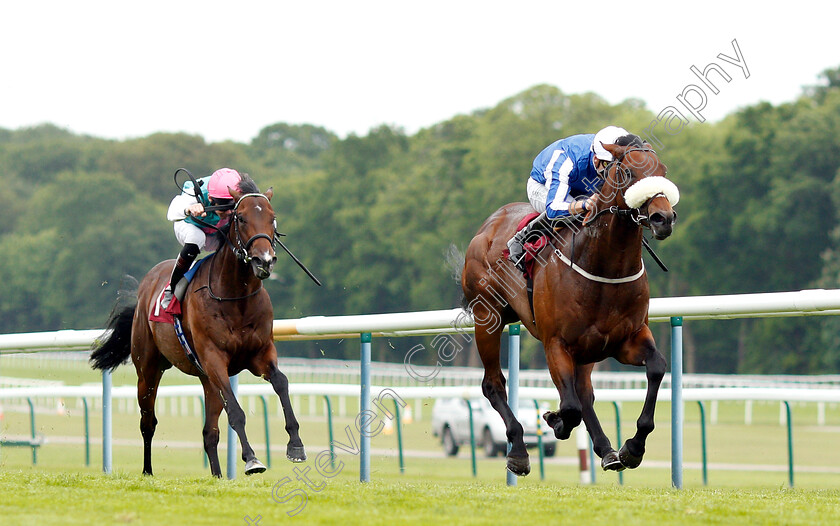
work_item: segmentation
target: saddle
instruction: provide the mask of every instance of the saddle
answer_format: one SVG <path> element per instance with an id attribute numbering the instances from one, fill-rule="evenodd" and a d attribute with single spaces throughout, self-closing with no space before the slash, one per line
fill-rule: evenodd
<path id="1" fill-rule="evenodd" d="M 536 259 L 536 254 L 548 244 L 549 240 L 547 234 L 542 234 L 536 238 L 531 237 L 531 241 L 522 244 L 525 252 L 524 259 L 524 264 L 525 270 L 523 274 L 526 280 L 530 281 L 533 277 L 534 266 Z M 518 223 L 516 232 L 520 232 L 524 228 L 541 214 L 535 212 L 527 215 Z M 505 248 L 503 255 L 506 259 L 509 255 L 509 250 Z"/>
<path id="2" fill-rule="evenodd" d="M 204 258 L 198 259 L 185 274 L 183 278 L 176 284 L 171 302 L 165 310 L 161 304 L 165 289 L 169 287 L 169 282 L 162 288 L 156 297 L 154 307 L 150 310 L 149 317 L 149 321 L 175 324 L 175 316 L 180 316 L 182 312 L 181 307 L 188 286 L 194 277 L 197 271 L 200 267 L 210 256 Z"/>
<path id="3" fill-rule="evenodd" d="M 532 236 L 530 241 L 523 243 L 524 255 L 524 270 L 523 275 L 526 282 L 526 289 L 533 323 L 535 324 L 533 295 L 534 285 L 533 276 L 537 253 L 549 244 L 549 238 L 545 233 L 541 233 L 536 238 Z M 527 226 L 541 214 L 535 212 L 527 215 L 518 223 L 516 231 L 517 233 Z M 505 249 L 503 253 L 504 258 L 509 258 L 509 250 Z"/>
<path id="4" fill-rule="evenodd" d="M 155 304 L 149 315 L 149 321 L 168 323 L 174 326 L 175 334 L 187 357 L 200 373 L 206 376 L 206 373 L 201 365 L 197 355 L 188 342 L 180 320 L 182 311 L 181 307 L 188 285 L 192 280 L 203 262 L 211 256 L 207 256 L 194 262 L 190 269 L 186 272 L 184 276 L 175 286 L 172 299 L 165 310 L 161 305 L 165 289 L 170 286 L 168 282 L 156 297 Z"/>

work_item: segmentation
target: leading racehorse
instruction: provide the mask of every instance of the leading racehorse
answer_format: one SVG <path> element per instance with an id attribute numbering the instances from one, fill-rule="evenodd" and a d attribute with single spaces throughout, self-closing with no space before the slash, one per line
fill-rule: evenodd
<path id="1" fill-rule="evenodd" d="M 203 432 L 204 446 L 213 476 L 222 477 L 217 448 L 219 437 L 218 419 L 223 408 L 227 411 L 228 421 L 240 439 L 246 474 L 259 473 L 266 469 L 256 456 L 246 437 L 245 415 L 232 390 L 229 378 L 246 369 L 270 382 L 282 403 L 289 439 L 286 456 L 293 462 L 302 462 L 307 458 L 299 434 L 299 426 L 290 403 L 287 377 L 277 368 L 277 356 L 272 334 L 273 314 L 270 297 L 260 281 L 269 276 L 275 263 L 275 215 L 271 205 L 272 189 L 261 194 L 252 180 L 242 179 L 240 191 L 230 190 L 235 202 L 231 222 L 217 234 L 224 237 L 223 246 L 199 267 L 187 290 L 182 307 L 182 324 L 185 337 L 198 357 L 197 365 L 188 358 L 171 324 L 149 321 L 149 316 L 172 271 L 174 260 L 160 262 L 143 279 L 137 292 L 137 302 L 121 310 L 115 308 L 107 325 L 109 330 L 91 355 L 91 362 L 96 369 L 114 369 L 130 356 L 135 366 L 138 377 L 138 400 L 141 415 L 140 428 L 144 443 L 144 474 L 152 475 L 151 444 L 157 422 L 154 407 L 159 382 L 164 371 L 173 366 L 190 375 L 198 376 L 203 386 L 206 414 Z"/>
<path id="2" fill-rule="evenodd" d="M 543 343 L 550 373 L 561 399 L 559 410 L 542 415 L 559 439 L 566 439 L 583 418 L 604 470 L 620 470 L 639 466 L 645 451 L 645 439 L 654 429 L 654 412 L 658 389 L 666 369 L 666 360 L 657 350 L 648 323 L 649 287 L 642 259 L 643 228 L 649 228 L 657 240 L 669 237 L 677 215 L 672 208 L 680 197 L 676 186 L 666 178 L 666 168 L 649 144 L 634 136 L 625 146 L 605 145 L 615 159 L 606 169 L 596 208 L 581 223 L 573 221 L 553 232 L 546 247 L 537 253 L 533 273 L 532 295 L 527 292 L 525 280 L 504 255 L 507 243 L 524 217 L 535 210 L 527 203 L 513 203 L 500 208 L 484 222 L 466 250 L 462 281 L 465 303 L 474 318 L 476 343 L 485 371 L 481 390 L 503 419 L 511 447 L 507 459 L 507 468 L 517 475 L 527 475 L 531 470 L 523 438 L 523 429 L 508 405 L 500 359 L 500 338 L 505 325 L 520 320 L 530 333 Z M 621 363 L 645 367 L 648 381 L 647 394 L 635 435 L 616 453 L 601 427 L 593 408 L 594 395 L 590 377 L 594 364 L 612 356 Z"/>

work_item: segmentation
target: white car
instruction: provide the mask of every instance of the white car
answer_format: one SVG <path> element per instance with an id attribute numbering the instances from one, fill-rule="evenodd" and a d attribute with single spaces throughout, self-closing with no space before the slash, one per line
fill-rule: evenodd
<path id="1" fill-rule="evenodd" d="M 452 456 L 457 455 L 460 445 L 470 444 L 469 411 L 466 398 L 446 398 L 436 400 L 432 413 L 433 434 L 441 439 L 445 454 Z M 476 445 L 482 447 L 486 456 L 493 457 L 500 453 L 506 454 L 507 450 L 506 430 L 502 418 L 492 407 L 487 398 L 469 399 L 472 410 L 474 434 Z M 519 403 L 518 419 L 523 426 L 525 443 L 528 448 L 538 445 L 537 426 L 538 420 L 542 434 L 542 443 L 545 456 L 554 456 L 557 440 L 552 429 L 544 422 L 541 415 L 549 409 L 543 403 L 537 412 L 533 399 L 522 399 Z"/>

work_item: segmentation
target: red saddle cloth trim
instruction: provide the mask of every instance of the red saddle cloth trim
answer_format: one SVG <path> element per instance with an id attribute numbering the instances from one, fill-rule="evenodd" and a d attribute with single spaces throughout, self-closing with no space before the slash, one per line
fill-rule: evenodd
<path id="1" fill-rule="evenodd" d="M 160 292 L 155 299 L 154 305 L 149 314 L 149 321 L 174 324 L 174 320 L 173 315 L 179 315 L 182 313 L 181 309 L 181 305 L 177 298 L 173 297 L 168 307 L 164 310 L 161 305 L 165 289 L 169 286 L 168 282 L 165 287 Z"/>
<path id="2" fill-rule="evenodd" d="M 523 247 L 525 251 L 525 268 L 524 277 L 527 279 L 532 279 L 533 277 L 534 266 L 537 260 L 536 255 L 538 252 L 548 244 L 548 237 L 544 234 L 539 237 L 539 238 L 532 242 L 525 243 Z"/>
<path id="3" fill-rule="evenodd" d="M 524 228 L 532 221 L 541 214 L 534 212 L 525 216 L 519 223 L 516 230 L 518 232 Z"/>
<path id="4" fill-rule="evenodd" d="M 533 269 L 537 253 L 548 244 L 548 237 L 543 235 L 532 242 L 525 243 L 523 246 L 525 252 L 524 261 L 525 271 L 523 276 L 527 279 L 533 278 Z M 541 214 L 534 212 L 523 217 L 518 224 L 516 230 L 518 233 Z M 507 258 L 509 256 L 509 252 L 506 248 L 503 252 L 503 256 Z"/>

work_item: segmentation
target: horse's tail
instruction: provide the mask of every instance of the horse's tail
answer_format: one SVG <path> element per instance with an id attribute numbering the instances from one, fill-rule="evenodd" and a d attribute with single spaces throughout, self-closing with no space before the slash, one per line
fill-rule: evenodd
<path id="1" fill-rule="evenodd" d="M 92 352 L 89 360 L 93 369 L 106 370 L 113 370 L 129 358 L 131 350 L 131 332 L 133 319 L 137 304 L 136 286 L 133 290 L 120 290 L 116 301 L 107 322 L 105 331 L 102 336 L 95 341 L 92 347 Z M 136 284 L 134 278 L 126 276 L 131 280 Z"/>
<path id="2" fill-rule="evenodd" d="M 445 251 L 444 255 L 446 268 L 450 271 L 452 278 L 460 284 L 465 262 L 465 255 L 453 242 Z M 466 298 L 461 291 L 461 304 L 466 310 Z"/>

